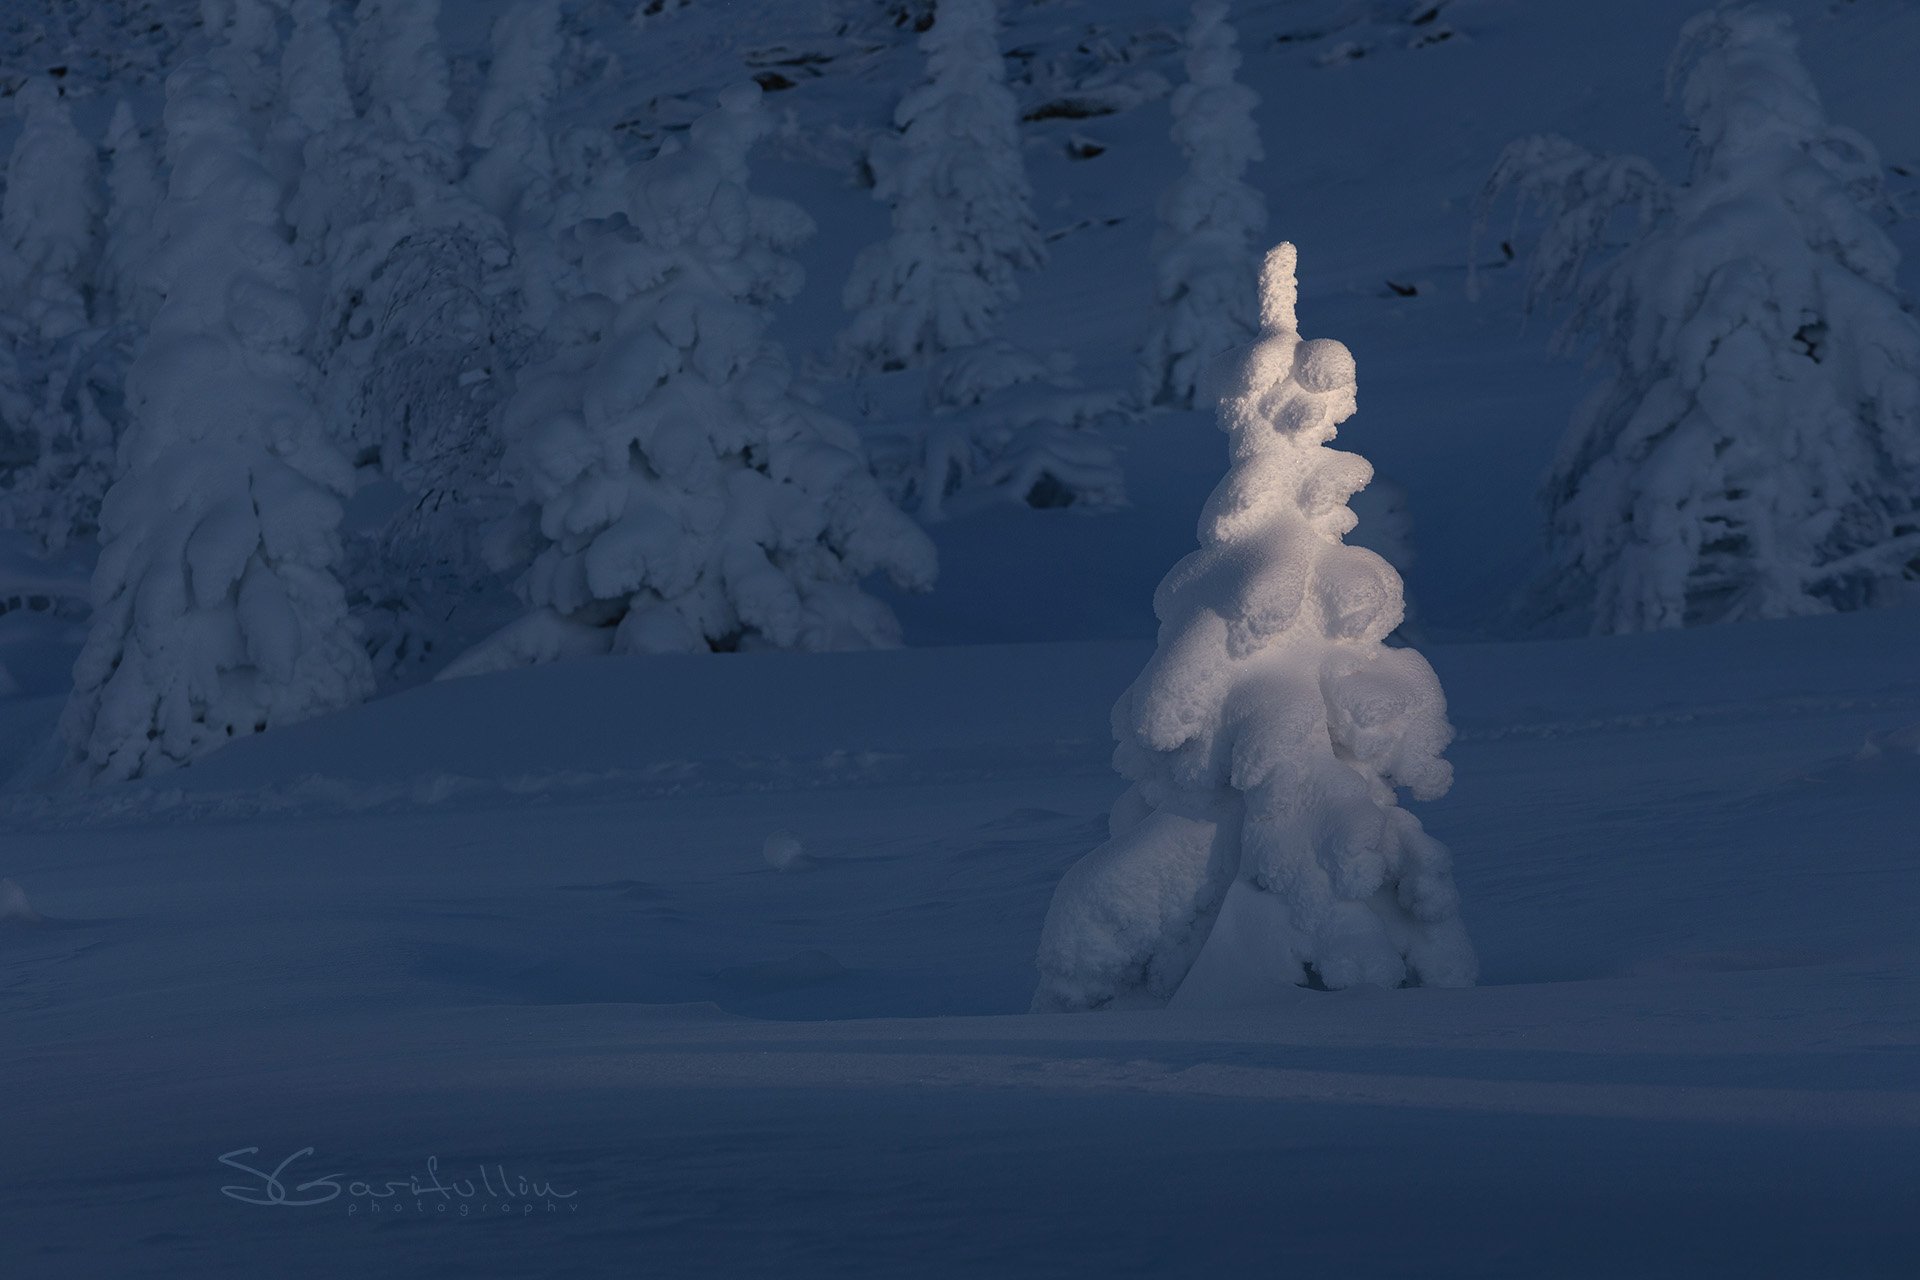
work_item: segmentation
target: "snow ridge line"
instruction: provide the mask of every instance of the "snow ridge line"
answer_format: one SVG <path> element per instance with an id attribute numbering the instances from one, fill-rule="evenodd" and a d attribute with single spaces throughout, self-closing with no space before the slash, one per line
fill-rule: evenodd
<path id="1" fill-rule="evenodd" d="M 421 774 L 400 782 L 374 783 L 315 772 L 262 788 L 191 792 L 176 788 L 131 787 L 85 794 L 19 795 L 0 801 L 0 828 L 13 832 L 134 826 L 150 823 L 238 822 L 267 817 L 413 812 L 458 800 L 465 808 L 535 805 L 545 802 L 633 802 L 742 793 L 985 784 L 1039 774 L 1059 778 L 1102 776 L 1110 770 L 1106 740 L 1078 739 L 1042 743 L 1021 751 L 970 747 L 912 755 L 894 752 L 836 750 L 817 757 L 736 755 L 718 759 L 661 761 L 641 767 L 593 771 L 567 770 L 489 778 L 445 772 Z"/>
<path id="2" fill-rule="evenodd" d="M 1478 724 L 1456 721 L 1455 743 L 1493 742 L 1516 738 L 1528 739 L 1561 737 L 1621 730 L 1654 729 L 1701 723 L 1727 723 L 1778 718 L 1805 718 L 1847 712 L 1902 712 L 1920 708 L 1920 689 L 1912 689 L 1893 694 L 1841 696 L 1796 695 L 1778 698 L 1707 704 L 1683 709 L 1630 712 L 1582 718 Z"/>

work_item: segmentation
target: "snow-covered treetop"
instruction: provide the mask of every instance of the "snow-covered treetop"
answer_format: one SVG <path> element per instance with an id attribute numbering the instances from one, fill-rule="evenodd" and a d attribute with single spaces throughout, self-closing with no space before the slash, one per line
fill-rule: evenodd
<path id="1" fill-rule="evenodd" d="M 343 48 L 333 21 L 334 0 L 293 0 L 291 8 L 293 23 L 282 57 L 281 67 L 283 112 L 305 133 L 313 136 L 350 123 L 356 114 L 348 86 Z"/>
<path id="2" fill-rule="evenodd" d="M 874 146 L 875 196 L 892 206 L 891 238 L 862 252 L 844 289 L 843 303 L 857 314 L 841 342 L 846 356 L 863 367 L 895 368 L 989 338 L 1000 311 L 1017 293 L 1014 274 L 1044 261 L 1044 248 L 1033 214 L 1019 136 L 1017 103 L 1005 82 L 1005 68 L 998 44 L 995 0 L 942 0 L 934 23 L 919 40 L 927 59 L 926 80 L 903 98 L 894 115 L 901 134 Z"/>
<path id="3" fill-rule="evenodd" d="M 383 114 L 391 120 L 394 131 L 402 138 L 449 150 L 458 145 L 457 129 L 448 112 L 450 97 L 449 70 L 438 32 L 440 0 L 358 0 L 350 45 L 352 86 L 364 114 Z"/>
<path id="4" fill-rule="evenodd" d="M 1173 94 L 1173 137 L 1187 159 L 1186 173 L 1161 197 L 1155 245 L 1155 288 L 1161 311 L 1143 349 L 1142 389 L 1149 400 L 1187 404 L 1193 401 L 1207 360 L 1245 341 L 1252 333 L 1255 298 L 1252 282 L 1267 214 L 1263 196 L 1245 181 L 1246 170 L 1264 154 L 1253 112 L 1259 97 L 1235 78 L 1241 60 L 1225 0 L 1197 0 L 1186 39 L 1188 81 Z"/>
<path id="5" fill-rule="evenodd" d="M 520 0 L 495 21 L 491 39 L 493 61 L 468 131 L 471 144 L 484 149 L 507 141 L 514 127 L 513 118 L 522 114 L 541 119 L 560 88 L 558 65 L 563 46 L 558 0 Z"/>

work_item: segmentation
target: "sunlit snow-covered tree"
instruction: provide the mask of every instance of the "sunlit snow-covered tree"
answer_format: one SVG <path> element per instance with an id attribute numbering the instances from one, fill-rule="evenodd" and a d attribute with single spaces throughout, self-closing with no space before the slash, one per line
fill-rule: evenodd
<path id="1" fill-rule="evenodd" d="M 892 208 L 892 235 L 860 253 L 844 289 L 843 302 L 855 315 L 840 340 L 844 356 L 857 369 L 894 369 L 925 362 L 941 352 L 987 341 L 1002 310 L 1017 294 L 1015 271 L 1039 265 L 1044 256 L 1021 151 L 1017 102 L 1006 85 L 994 0 L 940 0 L 934 24 L 919 40 L 927 58 L 927 79 L 903 99 L 894 115 L 899 132 L 872 148 L 875 194 Z"/>
<path id="2" fill-rule="evenodd" d="M 548 365 L 527 372 L 506 411 L 507 473 L 524 504 L 523 518 L 496 543 L 496 565 L 515 568 L 530 613 L 449 669 L 458 675 L 583 652 L 647 653 L 765 647 L 825 650 L 897 643 L 892 613 L 858 585 L 870 573 L 883 572 L 905 587 L 924 588 L 934 575 L 932 544 L 880 493 L 851 432 L 796 393 L 784 353 L 768 333 L 768 305 L 792 297 L 802 281 L 786 251 L 813 230 L 799 207 L 748 192 L 749 148 L 772 126 L 752 84 L 723 92 L 718 108 L 694 124 L 686 147 L 661 154 L 639 177 L 627 215 L 581 228 L 584 293 L 561 310 L 550 337 L 560 350 Z"/>
<path id="3" fill-rule="evenodd" d="M 1572 297 L 1571 337 L 1588 339 L 1612 374 L 1581 406 L 1546 486 L 1554 556 L 1539 597 L 1544 609 L 1613 633 L 1858 608 L 1900 597 L 1920 581 L 1920 326 L 1896 288 L 1897 252 L 1875 217 L 1886 209 L 1878 157 L 1864 138 L 1829 123 L 1784 14 L 1725 6 L 1694 18 L 1684 30 L 1669 73 L 1692 136 L 1693 164 L 1686 182 L 1668 187 L 1646 161 L 1592 156 L 1562 139 L 1526 139 L 1509 148 L 1489 187 L 1489 199 L 1508 189 L 1545 210 L 1548 224 L 1529 268 L 1535 295 Z M 1639 227 L 1620 231 L 1622 207 L 1636 211 Z"/>
<path id="4" fill-rule="evenodd" d="M 1452 773 L 1441 753 L 1452 736 L 1438 679 L 1417 652 L 1381 643 L 1401 621 L 1401 581 L 1379 556 L 1341 541 L 1355 520 L 1346 502 L 1372 475 L 1365 460 L 1327 446 L 1357 404 L 1353 357 L 1339 341 L 1301 339 L 1295 316 L 1295 249 L 1284 243 L 1268 256 L 1261 281 L 1260 337 L 1224 374 L 1220 413 L 1230 439 L 1231 468 L 1202 513 L 1199 549 L 1173 568 L 1154 596 L 1161 627 L 1157 653 L 1113 710 L 1117 766 L 1132 784 L 1110 816 L 1111 839 L 1072 868 L 1056 891 L 1040 941 L 1037 1011 L 1168 1003 L 1202 1006 L 1250 1003 L 1299 985 L 1470 985 L 1476 961 L 1459 917 L 1448 854 L 1397 801 L 1399 787 L 1424 800 L 1446 792 Z"/>
<path id="5" fill-rule="evenodd" d="M 1197 0 L 1187 38 L 1187 81 L 1173 95 L 1173 137 L 1188 162 L 1185 174 L 1160 200 L 1160 227 L 1155 238 L 1155 288 L 1159 311 L 1142 353 L 1142 389 L 1150 402 L 1192 405 L 1206 361 L 1248 340 L 1254 329 L 1256 302 L 1253 283 L 1266 213 L 1264 198 L 1243 179 L 1248 167 L 1264 154 L 1252 113 L 1259 97 L 1235 78 L 1240 61 L 1226 0 Z"/>
<path id="6" fill-rule="evenodd" d="M 370 692 L 369 669 L 334 570 L 347 463 L 326 437 L 312 399 L 313 369 L 303 354 L 311 325 L 299 268 L 284 236 L 280 187 L 263 168 L 236 99 L 220 75 L 196 61 L 169 76 L 165 119 L 170 179 L 161 219 L 165 243 L 155 267 L 165 298 L 128 379 L 132 419 L 120 447 L 120 473 L 101 512 L 102 551 L 94 582 L 94 618 L 62 726 L 80 768 L 89 775 L 119 780 L 183 763 L 229 740 L 352 703 Z"/>

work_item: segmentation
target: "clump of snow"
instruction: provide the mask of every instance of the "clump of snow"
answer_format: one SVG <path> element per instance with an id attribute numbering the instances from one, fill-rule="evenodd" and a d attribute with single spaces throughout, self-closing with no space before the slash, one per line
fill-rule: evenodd
<path id="1" fill-rule="evenodd" d="M 1072 358 L 1062 353 L 1046 360 L 997 340 L 945 353 L 928 369 L 925 418 L 873 438 L 873 469 L 892 496 L 929 522 L 969 508 L 1002 502 L 1103 512 L 1125 504 L 1125 479 L 1114 448 L 1102 427 L 1127 415 L 1121 394 L 1083 388 L 1072 376 Z"/>
<path id="2" fill-rule="evenodd" d="M 814 862 L 806 851 L 800 836 L 790 831 L 783 830 L 768 834 L 763 845 L 763 856 L 767 864 L 776 871 L 787 872 L 804 870 L 813 866 Z"/>
<path id="3" fill-rule="evenodd" d="M 1137 1004 L 1233 1005 L 1260 1002 L 1297 985 L 1468 985 L 1476 962 L 1459 917 L 1449 855 L 1397 801 L 1398 787 L 1427 800 L 1447 791 L 1452 773 L 1441 754 L 1452 737 L 1438 680 L 1417 652 L 1382 644 L 1403 618 L 1399 575 L 1376 554 L 1342 542 L 1355 520 L 1346 500 L 1371 479 L 1364 459 L 1326 447 L 1357 406 L 1354 359 L 1339 341 L 1301 338 L 1295 317 L 1295 248 L 1285 243 L 1268 255 L 1261 281 L 1261 336 L 1219 380 L 1232 467 L 1202 512 L 1199 549 L 1173 568 L 1155 594 L 1160 648 L 1113 710 L 1117 768 L 1133 783 L 1110 816 L 1110 840 L 1075 866 L 1057 890 L 1042 933 L 1035 1010 L 1077 1010 Z"/>
<path id="4" fill-rule="evenodd" d="M 12 879 L 0 879 L 0 922 L 39 923 L 44 919 L 31 905 L 22 887 Z"/>

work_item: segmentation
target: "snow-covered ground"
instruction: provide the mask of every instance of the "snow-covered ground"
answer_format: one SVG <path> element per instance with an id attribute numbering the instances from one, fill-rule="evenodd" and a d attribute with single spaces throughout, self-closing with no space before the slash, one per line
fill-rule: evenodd
<path id="1" fill-rule="evenodd" d="M 1258 1012 L 1026 1016 L 1033 946 L 1053 882 L 1100 835 L 1117 784 L 1105 764 L 1104 704 L 1145 655 L 1132 643 L 955 648 L 850 656 L 591 661 L 440 685 L 242 744 L 175 778 L 83 800 L 20 796 L 8 804 L 6 867 L 42 921 L 0 921 L 6 1048 L 0 1237 L 18 1275 L 477 1274 L 1193 1274 L 1213 1263 L 1239 1275 L 1288 1265 L 1332 1275 L 1910 1275 L 1920 1181 L 1920 863 L 1915 857 L 1916 737 L 1888 733 L 1920 722 L 1920 613 L 1893 612 L 1626 639 L 1434 649 L 1460 728 L 1457 790 L 1425 816 L 1452 849 L 1485 973 L 1475 990 L 1313 994 Z M 430 1157 L 448 1180 L 504 1165 L 513 1197 L 402 1194 L 380 1212 L 349 1183 L 427 1178 Z M 256 1205 L 264 1184 L 217 1161 L 247 1146 L 294 1181 L 338 1174 L 339 1198 L 308 1207 Z M 768 834 L 797 833 L 815 865 L 781 873 L 761 856 Z M 576 1194 L 552 1200 L 518 1194 L 522 1174 Z"/>
<path id="2" fill-rule="evenodd" d="M 1496 642 L 1508 596 L 1540 562 L 1533 492 L 1577 396 L 1580 372 L 1518 326 L 1518 273 L 1491 272 L 1477 306 L 1463 294 L 1472 197 L 1508 137 L 1550 130 L 1672 164 L 1681 136 L 1658 92 L 1664 59 L 1694 0 L 1457 0 L 1429 22 L 1396 0 L 1251 1 L 1234 6 L 1269 158 L 1254 171 L 1280 235 L 1301 245 L 1304 330 L 1345 340 L 1358 358 L 1361 412 L 1339 437 L 1409 493 L 1413 597 L 1458 728 L 1453 793 L 1417 811 L 1450 848 L 1484 977 L 1471 991 L 1306 992 L 1262 1011 L 1029 1016 L 1034 946 L 1054 883 L 1103 836 L 1114 795 L 1107 710 L 1151 651 L 1153 584 L 1192 543 L 1194 514 L 1223 469 L 1223 439 L 1206 414 L 1159 414 L 1121 432 L 1131 505 L 1117 515 L 985 510 L 939 525 L 940 588 L 897 603 L 912 648 L 883 654 L 596 660 L 428 686 L 245 742 L 157 780 L 76 794 L 46 785 L 74 623 L 31 610 L 0 617 L 0 860 L 0 962 L 0 1276 L 749 1275 L 1912 1276 L 1920 1236 L 1920 609 L 1586 641 Z M 629 119 L 636 149 L 750 66 L 796 80 L 768 100 L 796 118 L 755 170 L 823 225 L 781 330 L 800 353 L 825 354 L 840 323 L 839 281 L 886 215 L 853 181 L 844 127 L 880 125 L 918 56 L 873 4 L 698 0 L 632 32 L 587 0 L 571 6 L 620 60 L 562 104 L 574 119 Z M 1156 198 L 1178 167 L 1161 98 L 1110 115 L 1025 126 L 1050 265 L 1025 279 L 1010 338 L 1073 351 L 1087 385 L 1131 385 Z M 1920 161 L 1920 12 L 1895 0 L 1791 3 L 1831 115 L 1877 141 L 1910 202 Z M 1010 3 L 1005 44 L 1089 73 L 1101 40 L 1138 56 L 1111 74 L 1176 76 L 1181 3 Z M 915 399 L 880 380 L 825 388 L 837 412 Z M 499 5 L 447 3 L 448 36 L 472 53 Z M 763 852 L 772 833 L 797 834 L 811 865 L 776 871 Z M 451 1190 L 369 1196 L 352 1185 L 431 1179 Z M 1914 292 L 1919 223 L 1894 227 Z M 1015 77 L 1028 108 L 1059 91 Z M 137 60 L 113 87 L 146 95 Z M 1070 160 L 1070 136 L 1107 149 Z"/>

